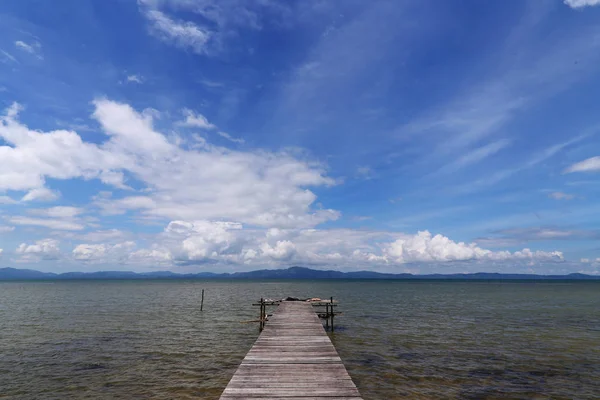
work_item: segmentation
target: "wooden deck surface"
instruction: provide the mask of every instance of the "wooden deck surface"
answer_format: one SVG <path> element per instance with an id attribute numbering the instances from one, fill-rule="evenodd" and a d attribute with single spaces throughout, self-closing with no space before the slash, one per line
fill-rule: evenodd
<path id="1" fill-rule="evenodd" d="M 220 398 L 222 400 L 259 399 L 314 400 L 361 400 L 360 394 L 352 381 L 311 304 L 303 302 L 282 302 L 267 323 L 263 331 L 237 370 Z"/>

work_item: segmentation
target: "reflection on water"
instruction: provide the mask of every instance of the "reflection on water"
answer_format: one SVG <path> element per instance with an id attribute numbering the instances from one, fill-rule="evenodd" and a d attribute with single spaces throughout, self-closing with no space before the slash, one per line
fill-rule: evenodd
<path id="1" fill-rule="evenodd" d="M 0 399 L 127 399 L 131 398 L 166 399 L 217 399 L 258 335 L 258 324 L 243 324 L 239 322 L 257 318 L 258 310 L 249 304 L 261 297 L 307 296 L 334 297 L 340 300 L 344 315 L 336 319 L 336 332 L 332 334 L 332 340 L 365 399 L 491 399 L 522 398 L 585 399 L 599 398 L 600 389 L 600 283 L 375 282 L 371 281 L 293 282 L 96 281 L 91 282 L 21 283 L 0 283 Z M 202 288 L 206 290 L 204 312 L 198 311 Z"/>

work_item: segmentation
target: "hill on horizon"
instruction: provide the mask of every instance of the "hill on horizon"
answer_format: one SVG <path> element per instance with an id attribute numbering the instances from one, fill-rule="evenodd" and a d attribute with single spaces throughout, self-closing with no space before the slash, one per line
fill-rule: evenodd
<path id="1" fill-rule="evenodd" d="M 600 276 L 587 275 L 576 273 L 565 275 L 506 274 L 500 273 L 438 274 L 417 275 L 405 273 L 398 274 L 367 271 L 346 272 L 331 270 L 319 270 L 297 266 L 284 269 L 265 269 L 246 272 L 224 273 L 217 273 L 207 272 L 183 274 L 166 271 L 161 271 L 138 273 L 130 271 L 65 272 L 67 273 L 59 273 L 44 272 L 28 269 L 0 268 L 0 280 L 4 281 L 13 280 L 91 280 L 114 279 L 247 279 L 375 279 L 384 280 L 388 279 L 425 280 L 512 280 L 516 279 L 525 280 L 600 280 Z"/>

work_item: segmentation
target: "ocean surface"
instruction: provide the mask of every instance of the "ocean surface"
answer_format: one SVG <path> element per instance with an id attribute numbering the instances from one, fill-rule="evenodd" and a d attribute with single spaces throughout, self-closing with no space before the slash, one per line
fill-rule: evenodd
<path id="1" fill-rule="evenodd" d="M 220 281 L 150 281 L 0 282 L 0 399 L 217 399 L 258 335 L 258 323 L 242 323 L 257 318 L 259 310 L 250 304 L 261 297 L 335 297 L 344 314 L 336 319 L 336 332 L 330 335 L 349 372 L 365 399 L 600 399 L 600 282 L 488 282 L 328 281 L 234 282 Z M 200 311 L 201 289 L 205 289 L 204 312 Z"/>

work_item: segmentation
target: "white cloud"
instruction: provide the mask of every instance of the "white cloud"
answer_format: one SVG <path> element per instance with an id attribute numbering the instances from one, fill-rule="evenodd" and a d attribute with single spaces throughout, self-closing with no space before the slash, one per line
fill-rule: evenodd
<path id="1" fill-rule="evenodd" d="M 169 250 L 159 249 L 142 249 L 131 253 L 128 259 L 131 263 L 139 263 L 145 265 L 165 265 L 172 266 L 172 255 Z"/>
<path id="2" fill-rule="evenodd" d="M 216 128 L 216 126 L 209 122 L 207 118 L 201 114 L 195 114 L 192 110 L 188 109 L 183 109 L 183 113 L 186 119 L 180 123 L 184 126 L 197 127 L 203 129 L 211 130 Z"/>
<path id="3" fill-rule="evenodd" d="M 0 204 L 17 204 L 18 202 L 12 198 L 8 196 L 2 195 L 0 195 Z"/>
<path id="4" fill-rule="evenodd" d="M 0 258 L 2 255 L 3 251 L 4 250 L 0 248 Z"/>
<path id="5" fill-rule="evenodd" d="M 356 177 L 360 179 L 362 179 L 369 180 L 374 178 L 375 177 L 375 173 L 371 167 L 367 166 L 361 166 L 357 168 L 356 173 Z"/>
<path id="6" fill-rule="evenodd" d="M 565 4 L 575 9 L 590 6 L 595 6 L 600 5 L 600 0 L 564 0 L 564 4 Z"/>
<path id="7" fill-rule="evenodd" d="M 129 82 L 136 83 L 140 84 L 143 83 L 143 77 L 133 74 L 135 75 L 128 75 L 126 79 L 128 83 Z"/>
<path id="8" fill-rule="evenodd" d="M 548 197 L 556 200 L 571 200 L 575 198 L 575 196 L 573 195 L 561 192 L 553 192 L 549 194 L 548 193 Z"/>
<path id="9" fill-rule="evenodd" d="M 231 0 L 227 1 L 215 0 L 192 1 L 188 0 L 138 0 L 140 10 L 149 23 L 150 33 L 167 43 L 185 50 L 189 50 L 197 54 L 206 55 L 211 55 L 224 49 L 224 42 L 235 35 L 239 29 L 261 29 L 261 18 L 271 17 L 271 23 L 282 23 L 291 16 L 295 15 L 291 10 L 289 5 L 284 2 L 265 0 Z M 174 10 L 197 14 L 196 22 L 177 20 L 162 11 Z"/>
<path id="10" fill-rule="evenodd" d="M 118 199 L 101 199 L 97 204 L 109 213 L 121 213 L 127 210 L 139 210 L 148 215 L 173 219 L 226 219 L 266 226 L 311 226 L 324 221 L 337 218 L 339 214 L 333 210 L 311 210 L 310 206 L 317 197 L 304 187 L 311 186 L 333 185 L 335 181 L 324 176 L 324 171 L 319 164 L 298 160 L 288 153 L 246 152 L 235 151 L 209 146 L 197 151 L 188 151 L 168 142 L 164 136 L 153 130 L 151 117 L 138 114 L 127 105 L 106 101 L 96 102 L 97 109 L 94 115 L 108 133 L 113 136 L 109 147 L 117 154 L 135 154 L 135 159 L 126 161 L 124 167 L 153 190 L 148 196 L 135 196 Z"/>
<path id="11" fill-rule="evenodd" d="M 109 230 L 104 230 L 89 232 L 79 236 L 82 241 L 97 242 L 111 242 L 117 240 L 121 240 L 129 235 L 124 232 L 117 229 L 107 229 Z"/>
<path id="12" fill-rule="evenodd" d="M 72 231 L 83 230 L 84 226 L 78 222 L 69 220 L 53 219 L 34 218 L 19 216 L 15 216 L 13 217 L 9 217 L 7 218 L 10 223 L 18 225 L 32 226 L 36 226 L 45 227 L 51 229 Z"/>
<path id="13" fill-rule="evenodd" d="M 35 215 L 46 217 L 55 218 L 71 218 L 83 213 L 84 211 L 82 208 L 66 206 L 58 206 L 45 209 L 32 209 L 28 210 L 29 213 Z"/>
<path id="14" fill-rule="evenodd" d="M 593 172 L 600 171 L 600 156 L 595 156 L 597 157 L 592 157 L 580 162 L 574 164 L 569 167 L 565 170 L 565 173 L 582 172 Z"/>
<path id="15" fill-rule="evenodd" d="M 145 9 L 144 14 L 150 23 L 150 32 L 157 37 L 165 42 L 186 50 L 190 50 L 198 54 L 205 54 L 207 50 L 207 44 L 211 37 L 211 32 L 200 26 L 188 21 L 177 21 L 169 17 L 162 12 L 155 9 Z"/>
<path id="16" fill-rule="evenodd" d="M 132 250 L 137 245 L 132 241 L 128 241 L 112 245 L 106 244 L 81 244 L 75 247 L 72 252 L 73 258 L 79 261 L 100 262 L 104 263 L 111 262 L 123 262 L 127 260 Z"/>
<path id="17" fill-rule="evenodd" d="M 48 202 L 54 201 L 60 198 L 60 192 L 43 187 L 41 188 L 36 188 L 29 191 L 23 196 L 21 200 L 27 202 L 33 201 Z"/>
<path id="18" fill-rule="evenodd" d="M 451 173 L 468 166 L 479 162 L 495 154 L 510 145 L 511 141 L 506 139 L 495 141 L 468 151 L 460 156 L 454 161 L 441 168 L 438 172 L 441 173 Z"/>
<path id="19" fill-rule="evenodd" d="M 265 242 L 261 245 L 260 250 L 264 256 L 278 261 L 289 261 L 293 257 L 296 252 L 296 246 L 291 241 L 287 240 L 276 241 L 274 247 Z"/>
<path id="20" fill-rule="evenodd" d="M 220 131 L 219 130 L 218 135 L 234 143 L 243 144 L 245 143 L 245 140 L 241 138 L 235 138 L 225 132 Z"/>
<path id="21" fill-rule="evenodd" d="M 388 246 L 384 250 L 384 254 L 390 259 L 400 263 L 409 262 L 437 262 L 483 260 L 502 260 L 500 261 L 529 259 L 534 260 L 563 261 L 563 256 L 561 252 L 543 252 L 541 251 L 533 252 L 528 249 L 511 253 L 507 251 L 494 252 L 480 247 L 473 243 L 469 244 L 462 242 L 455 242 L 447 237 L 438 234 L 434 236 L 427 231 L 423 231 L 411 237 L 399 239 Z"/>
<path id="22" fill-rule="evenodd" d="M 564 258 L 561 252 L 532 251 L 527 249 L 515 252 L 487 250 L 472 243 L 455 242 L 443 235 L 432 235 L 426 231 L 413 235 L 389 232 L 363 231 L 344 229 L 319 230 L 315 229 L 270 229 L 266 230 L 244 229 L 241 224 L 222 222 L 198 221 L 172 221 L 155 240 L 151 248 L 139 250 L 125 262 L 134 262 L 141 259 L 148 263 L 172 264 L 171 266 L 195 264 L 212 264 L 251 268 L 287 265 L 312 265 L 346 269 L 386 269 L 392 271 L 403 271 L 406 264 L 415 263 L 434 265 L 471 262 L 475 270 L 484 269 L 493 264 L 496 269 L 498 263 L 511 266 L 535 263 L 562 262 Z"/>
<path id="23" fill-rule="evenodd" d="M 124 171 L 128 171 L 150 189 L 149 195 L 128 197 L 119 200 L 103 199 L 100 205 L 106 210 L 135 210 L 148 215 L 176 219 L 209 219 L 222 218 L 263 225 L 312 226 L 323 221 L 337 218 L 339 214 L 333 210 L 311 210 L 311 205 L 317 197 L 305 187 L 334 184 L 333 180 L 325 176 L 323 168 L 314 162 L 299 160 L 289 153 L 241 152 L 208 146 L 197 151 L 186 150 L 172 143 L 152 126 L 152 113 L 138 113 L 127 105 L 101 99 L 94 102 L 96 108 L 93 116 L 99 121 L 109 140 L 100 145 L 84 141 L 73 131 L 59 131 L 43 132 L 31 130 L 16 120 L 20 107 L 16 104 L 7 110 L 0 126 L 0 137 L 13 146 L 0 146 L 0 158 L 7 161 L 4 169 L 0 170 L 0 190 L 31 190 L 22 199 L 28 201 L 56 198 L 44 185 L 46 178 L 61 179 L 99 179 L 118 187 L 123 187 Z"/>
<path id="24" fill-rule="evenodd" d="M 0 50 L 0 55 L 1 53 L 4 57 L 3 61 L 7 61 L 6 60 L 10 61 L 14 63 L 18 63 L 18 60 L 11 54 L 1 49 Z"/>
<path id="25" fill-rule="evenodd" d="M 177 244 L 171 250 L 175 259 L 183 261 L 207 261 L 217 259 L 226 254 L 237 254 L 241 249 L 241 238 L 234 232 L 242 229 L 242 225 L 237 223 L 223 222 L 197 221 L 192 222 L 178 221 L 173 221 L 166 227 L 165 232 L 167 236 L 175 239 Z"/>
<path id="26" fill-rule="evenodd" d="M 4 226 L 0 225 L 0 234 L 4 233 L 8 233 L 14 231 L 15 227 L 11 226 Z"/>
<path id="27" fill-rule="evenodd" d="M 31 42 L 31 44 L 21 41 L 17 41 L 16 40 L 15 45 L 17 48 L 33 55 L 40 59 L 44 59 L 43 58 L 41 54 L 41 45 L 39 42 L 35 41 Z"/>
<path id="28" fill-rule="evenodd" d="M 35 244 L 29 244 L 23 243 L 16 248 L 16 253 L 20 255 L 20 261 L 54 260 L 60 258 L 60 253 L 59 242 L 54 239 L 44 239 L 35 242 Z"/>

